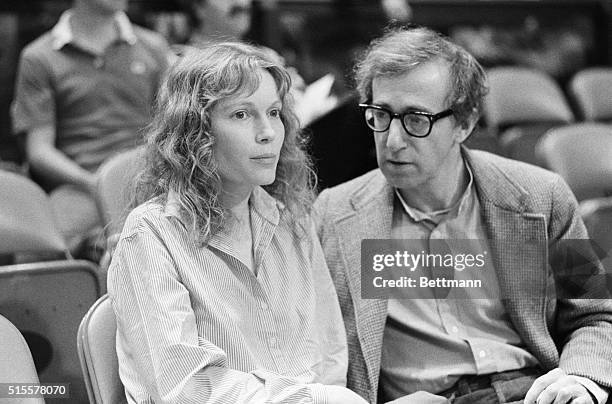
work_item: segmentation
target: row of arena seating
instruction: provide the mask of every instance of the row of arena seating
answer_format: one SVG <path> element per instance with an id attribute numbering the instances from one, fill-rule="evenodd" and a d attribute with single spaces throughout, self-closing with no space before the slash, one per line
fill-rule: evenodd
<path id="1" fill-rule="evenodd" d="M 40 187 L 27 177 L 7 171 L 0 172 L 0 218 L 0 257 L 4 260 L 0 265 L 0 354 L 0 382 L 70 383 L 70 398 L 48 398 L 46 402 L 78 403 L 89 402 L 119 403 L 123 393 L 118 377 L 114 341 L 115 328 L 113 315 L 109 302 L 102 306 L 108 308 L 102 322 L 97 320 L 93 307 L 98 299 L 103 300 L 106 286 L 105 267 L 89 261 L 73 259 L 55 223 L 48 196 Z M 112 164 L 101 168 L 97 202 L 106 224 L 111 222 L 111 217 L 121 217 L 128 201 L 126 189 L 116 189 L 116 180 L 134 177 L 125 171 L 125 165 L 136 166 L 130 162 L 132 153 L 140 153 L 136 150 L 113 158 Z M 107 374 L 116 379 L 112 398 L 101 400 L 97 388 Z M 111 372 L 97 372 L 90 359 L 97 353 L 97 364 L 111 363 Z M 121 172 L 108 169 L 121 163 Z M 15 326 L 23 335 L 21 339 L 15 336 Z M 108 232 L 114 232 L 118 225 L 106 227 Z M 26 402 L 44 402 L 35 399 Z M 77 343 L 79 323 L 81 327 Z M 95 329 L 88 333 L 89 326 Z M 28 344 L 23 346 L 23 337 Z M 96 342 L 90 344 L 90 338 Z M 91 307 L 91 315 L 87 314 Z"/>
<path id="2" fill-rule="evenodd" d="M 612 68 L 589 68 L 576 73 L 568 83 L 567 93 L 570 99 L 566 99 L 562 89 L 553 78 L 541 71 L 524 67 L 509 66 L 493 68 L 487 71 L 489 89 L 489 93 L 485 99 L 484 116 L 487 128 L 496 141 L 499 153 L 508 157 L 538 165 L 542 165 L 536 155 L 536 145 L 542 135 L 550 129 L 581 121 L 608 123 L 612 122 Z"/>

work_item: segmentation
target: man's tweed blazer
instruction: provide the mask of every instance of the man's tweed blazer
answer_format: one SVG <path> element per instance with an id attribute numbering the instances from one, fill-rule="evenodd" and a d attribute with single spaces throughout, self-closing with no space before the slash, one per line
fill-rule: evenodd
<path id="1" fill-rule="evenodd" d="M 542 256 L 519 257 L 513 239 L 547 241 L 586 238 L 586 229 L 576 210 L 577 202 L 566 184 L 558 175 L 536 167 L 480 151 L 473 151 L 463 148 L 463 154 L 472 170 L 483 217 L 505 306 L 514 326 L 529 350 L 546 370 L 559 367 L 569 373 L 587 377 L 607 388 L 612 387 L 612 300 L 566 300 L 556 298 L 552 274 L 546 272 Z M 315 203 L 318 232 L 339 297 L 348 337 L 349 353 L 348 386 L 372 403 L 376 404 L 381 356 L 381 347 L 387 312 L 387 299 L 361 299 L 360 248 L 362 239 L 390 239 L 394 192 L 378 169 L 348 182 L 323 191 Z"/>

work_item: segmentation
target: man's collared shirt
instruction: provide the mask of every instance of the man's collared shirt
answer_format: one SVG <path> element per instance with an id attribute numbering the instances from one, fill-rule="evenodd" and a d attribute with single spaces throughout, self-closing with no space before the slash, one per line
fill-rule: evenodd
<path id="1" fill-rule="evenodd" d="M 72 12 L 69 10 L 62 14 L 58 22 L 54 27 L 51 32 L 53 39 L 52 46 L 54 50 L 59 50 L 66 45 L 74 42 L 74 38 L 70 24 L 70 20 L 72 16 Z M 124 12 L 117 12 L 114 18 L 119 40 L 123 41 L 131 45 L 135 45 L 138 39 L 130 22 L 127 16 Z"/>
<path id="2" fill-rule="evenodd" d="M 492 373 L 538 365 L 537 360 L 525 348 L 519 335 L 515 332 L 503 305 L 499 299 L 435 299 L 432 294 L 431 299 L 389 299 L 388 315 L 383 344 L 380 387 L 386 399 L 391 400 L 419 390 L 435 393 L 449 388 L 463 375 Z M 421 241 L 423 251 L 429 251 L 429 241 L 437 239 L 447 240 L 460 239 L 462 249 L 468 248 L 472 251 L 452 251 L 452 253 L 481 253 L 489 250 L 486 233 L 483 227 L 478 199 L 471 171 L 466 164 L 470 180 L 465 192 L 457 203 L 449 209 L 428 214 L 408 206 L 397 191 L 396 195 L 392 223 L 392 238 L 416 240 Z M 484 297 L 499 296 L 499 286 L 492 265 L 487 265 L 488 275 L 483 283 Z"/>
<path id="3" fill-rule="evenodd" d="M 128 218 L 110 268 L 108 289 L 117 318 L 117 348 L 121 378 L 131 403 L 159 401 L 161 396 L 173 402 L 224 402 L 251 401 L 326 402 L 320 383 L 345 385 L 348 360 L 345 332 L 337 297 L 312 222 L 302 229 L 277 202 L 261 188 L 255 188 L 249 203 L 256 271 L 252 271 L 241 262 L 236 251 L 237 228 L 229 225 L 214 235 L 206 246 L 197 246 L 189 233 L 189 224 L 171 197 L 167 204 L 151 201 L 135 209 Z"/>

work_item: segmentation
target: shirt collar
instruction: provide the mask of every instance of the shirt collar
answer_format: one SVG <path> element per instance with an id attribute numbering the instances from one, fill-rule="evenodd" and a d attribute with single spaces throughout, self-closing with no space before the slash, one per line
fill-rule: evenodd
<path id="1" fill-rule="evenodd" d="M 279 210 L 283 209 L 284 205 L 266 192 L 262 187 L 255 187 L 252 192 L 249 201 L 249 206 L 252 209 L 265 219 L 275 225 L 279 223 L 280 214 Z M 181 208 L 178 197 L 174 190 L 169 191 L 164 211 L 165 214 L 169 216 L 176 217 L 187 229 L 191 222 L 187 213 Z"/>
<path id="2" fill-rule="evenodd" d="M 168 193 L 164 209 L 164 213 L 166 216 L 173 217 L 179 220 L 184 227 L 188 230 L 191 222 L 188 213 L 181 207 L 178 196 L 176 191 L 170 190 Z"/>
<path id="3" fill-rule="evenodd" d="M 439 217 L 454 211 L 460 213 L 463 209 L 472 191 L 474 183 L 473 178 L 473 174 L 469 165 L 464 159 L 464 164 L 467 170 L 469 181 L 467 187 L 459 200 L 454 204 L 451 207 L 436 211 L 427 213 L 415 208 L 409 206 L 401 195 L 398 188 L 393 189 L 403 209 L 413 220 L 417 222 L 425 220 L 429 220 L 436 223 L 439 222 Z"/>
<path id="4" fill-rule="evenodd" d="M 280 210 L 284 209 L 283 203 L 279 201 L 262 188 L 258 186 L 253 189 L 250 200 L 250 204 L 253 210 L 263 217 L 265 219 L 274 225 L 278 225 L 280 216 Z"/>
<path id="5" fill-rule="evenodd" d="M 58 22 L 54 27 L 51 32 L 53 39 L 52 48 L 57 51 L 73 41 L 73 34 L 70 25 L 70 19 L 72 15 L 71 11 L 67 9 L 61 16 Z M 130 45 L 134 45 L 137 41 L 133 26 L 124 12 L 117 12 L 114 17 L 116 26 L 119 33 L 119 39 L 126 42 Z"/>

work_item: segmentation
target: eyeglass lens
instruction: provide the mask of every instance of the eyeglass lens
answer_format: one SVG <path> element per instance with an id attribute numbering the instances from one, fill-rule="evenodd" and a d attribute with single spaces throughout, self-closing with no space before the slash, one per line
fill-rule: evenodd
<path id="1" fill-rule="evenodd" d="M 426 135 L 429 131 L 430 121 L 427 116 L 411 113 L 404 113 L 402 117 L 404 128 L 414 135 Z M 374 108 L 367 108 L 365 114 L 367 124 L 371 128 L 378 131 L 384 131 L 389 128 L 391 120 L 391 115 L 386 111 Z"/>

